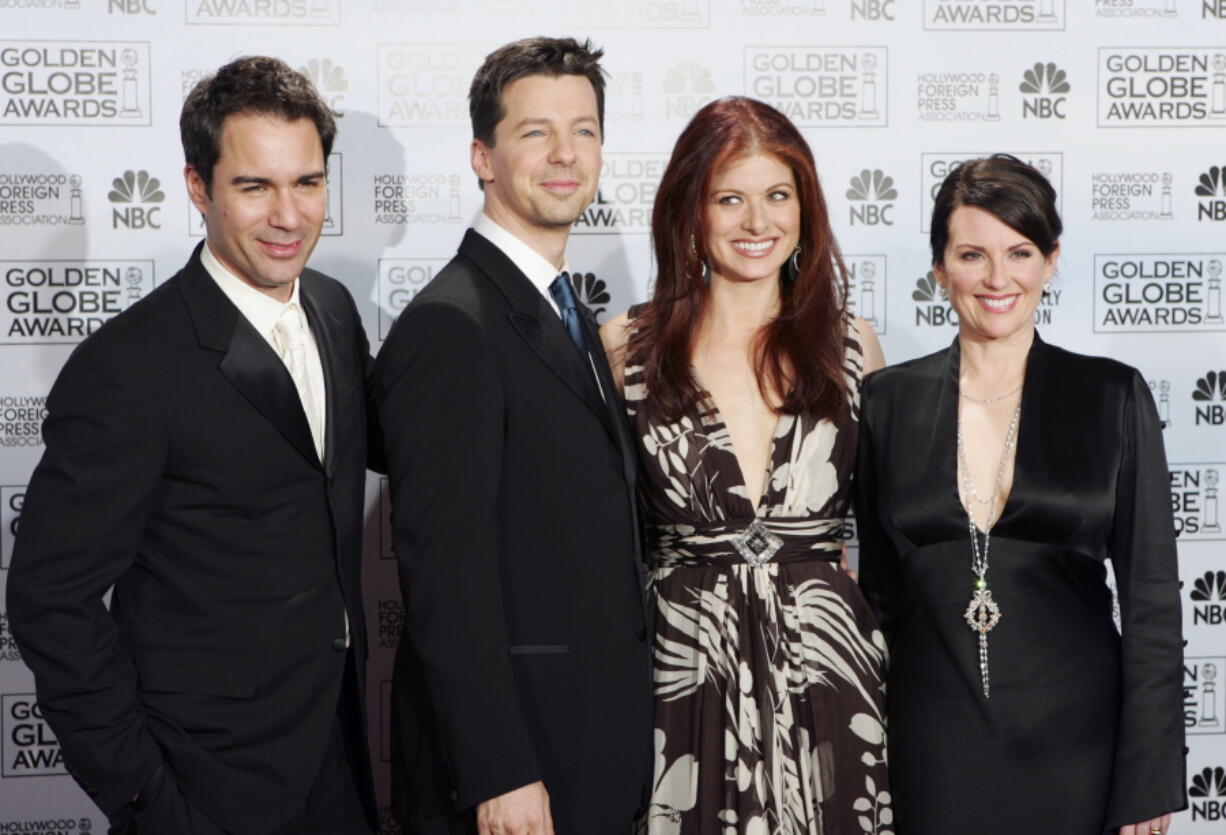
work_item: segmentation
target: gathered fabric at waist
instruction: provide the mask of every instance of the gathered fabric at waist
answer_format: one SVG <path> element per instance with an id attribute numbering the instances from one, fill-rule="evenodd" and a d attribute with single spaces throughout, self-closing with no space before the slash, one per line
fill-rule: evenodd
<path id="1" fill-rule="evenodd" d="M 694 566 L 715 566 L 783 564 L 814 559 L 836 562 L 841 558 L 846 522 L 843 518 L 788 517 L 754 517 L 710 522 L 646 526 L 652 569 Z"/>

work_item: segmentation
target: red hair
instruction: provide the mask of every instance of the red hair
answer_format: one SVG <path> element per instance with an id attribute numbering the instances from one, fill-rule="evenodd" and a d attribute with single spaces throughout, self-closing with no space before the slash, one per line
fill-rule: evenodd
<path id="1" fill-rule="evenodd" d="M 781 398 L 780 412 L 833 418 L 843 406 L 848 388 L 844 370 L 847 276 L 830 224 L 811 150 L 795 126 L 780 112 L 761 102 L 741 96 L 715 100 L 698 111 L 678 139 L 659 187 L 651 221 L 657 274 L 651 299 L 637 316 L 627 355 L 642 359 L 650 400 L 663 418 L 675 421 L 706 397 L 693 375 L 691 364 L 694 339 L 711 296 L 703 271 L 707 248 L 704 210 L 715 173 L 725 166 L 755 154 L 769 155 L 789 167 L 795 180 L 801 216 L 799 268 L 787 279 L 788 264 L 781 270 L 779 315 L 761 327 L 754 346 L 754 364 L 762 396 L 768 404 Z"/>

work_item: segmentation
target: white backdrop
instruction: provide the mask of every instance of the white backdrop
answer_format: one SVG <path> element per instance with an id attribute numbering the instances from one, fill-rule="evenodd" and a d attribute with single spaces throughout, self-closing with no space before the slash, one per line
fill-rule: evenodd
<path id="1" fill-rule="evenodd" d="M 1055 290 L 1036 313 L 1045 339 L 1078 351 L 1114 356 L 1143 370 L 1163 415 L 1182 565 L 1190 810 L 1176 822 L 1181 832 L 1222 832 L 1226 815 L 1226 504 L 1218 482 L 1226 469 L 1226 330 L 1222 294 L 1226 220 L 1226 0 L 349 0 L 0 0 L 0 590 L 3 586 L 28 478 L 39 457 L 45 397 L 64 359 L 83 335 L 175 273 L 203 231 L 183 192 L 177 119 L 184 95 L 199 78 L 235 56 L 260 52 L 278 56 L 312 76 L 339 116 L 326 230 L 311 264 L 345 281 L 356 296 L 375 349 L 399 310 L 450 256 L 482 200 L 468 165 L 466 90 L 481 57 L 506 40 L 537 34 L 589 36 L 608 51 L 606 158 L 599 198 L 575 229 L 568 258 L 587 278 L 584 297 L 604 318 L 645 297 L 651 274 L 648 229 L 654 190 L 677 133 L 698 107 L 715 96 L 740 93 L 768 100 L 801 125 L 816 154 L 836 232 L 853 273 L 853 303 L 880 333 L 888 360 L 901 361 L 948 345 L 957 325 L 928 272 L 927 221 L 935 188 L 956 161 L 996 151 L 1014 152 L 1046 172 L 1060 193 L 1066 231 Z M 33 684 L 0 612 L 0 833 L 105 831 L 105 820 L 65 774 L 57 744 L 33 705 Z M 388 830 L 388 682 L 402 614 L 386 522 L 384 484 L 371 476 L 365 580 L 371 635 L 370 735 Z"/>

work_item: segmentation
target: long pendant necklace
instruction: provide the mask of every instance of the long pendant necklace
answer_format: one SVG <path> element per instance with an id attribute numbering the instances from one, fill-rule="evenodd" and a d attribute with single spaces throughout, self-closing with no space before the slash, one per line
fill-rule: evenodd
<path id="1" fill-rule="evenodd" d="M 959 413 L 956 441 L 958 462 L 963 490 L 963 505 L 966 512 L 971 543 L 971 570 L 975 577 L 972 597 L 963 615 L 968 627 L 978 635 L 978 657 L 984 696 L 990 698 L 990 687 L 987 634 L 997 625 L 1003 614 L 993 598 L 986 579 L 989 562 L 990 537 L 996 518 L 997 505 L 1003 490 L 1003 479 L 1010 452 L 1015 446 L 1017 429 L 1020 421 L 1021 397 L 1011 417 L 996 474 L 991 497 L 986 500 L 980 498 L 974 486 L 967 463 L 961 428 L 961 417 Z M 973 507 L 975 501 L 988 504 L 982 549 L 979 544 L 979 533 L 974 520 Z"/>

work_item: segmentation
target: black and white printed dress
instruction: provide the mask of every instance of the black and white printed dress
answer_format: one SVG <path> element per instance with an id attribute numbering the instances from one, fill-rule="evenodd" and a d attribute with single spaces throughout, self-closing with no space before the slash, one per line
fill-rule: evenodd
<path id="1" fill-rule="evenodd" d="M 845 368 L 852 395 L 836 421 L 781 415 L 775 430 L 764 493 L 754 514 L 727 429 L 717 410 L 696 408 L 677 422 L 664 423 L 650 416 L 640 357 L 627 357 L 624 394 L 640 457 L 640 498 L 650 550 L 650 592 L 654 611 L 655 755 L 653 795 L 643 827 L 649 835 L 840 835 L 894 832 L 886 762 L 883 678 L 884 640 L 856 584 L 838 566 L 856 448 L 862 355 L 853 320 L 847 319 Z"/>

